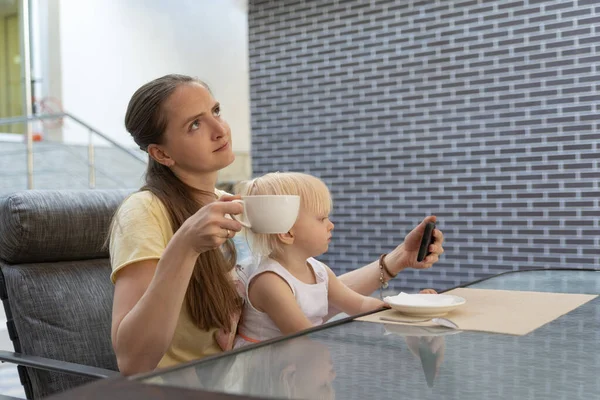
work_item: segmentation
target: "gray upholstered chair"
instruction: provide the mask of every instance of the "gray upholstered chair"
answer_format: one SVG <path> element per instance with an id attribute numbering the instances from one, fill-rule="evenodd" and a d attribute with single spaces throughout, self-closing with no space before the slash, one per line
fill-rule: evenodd
<path id="1" fill-rule="evenodd" d="M 19 364 L 19 374 L 28 398 L 40 398 L 96 379 L 118 374 L 116 360 L 111 346 L 110 331 L 113 286 L 109 279 L 110 268 L 107 250 L 103 246 L 112 216 L 119 205 L 132 190 L 38 191 L 33 190 L 19 192 L 0 198 L 0 294 L 6 311 L 8 330 L 16 352 L 0 352 L 0 360 Z"/>

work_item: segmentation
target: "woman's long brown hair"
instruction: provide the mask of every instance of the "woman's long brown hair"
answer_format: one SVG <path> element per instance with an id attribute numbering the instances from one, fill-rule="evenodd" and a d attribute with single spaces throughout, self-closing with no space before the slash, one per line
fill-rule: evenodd
<path id="1" fill-rule="evenodd" d="M 230 273 L 236 262 L 235 246 L 228 240 L 225 244 L 225 253 L 218 248 L 201 253 L 196 262 L 186 293 L 184 302 L 193 320 L 198 327 L 204 330 L 215 327 L 229 329 L 232 316 L 241 309 L 241 301 L 234 286 Z M 150 82 L 138 89 L 131 98 L 125 118 L 125 126 L 137 144 L 145 151 L 150 144 L 162 144 L 168 116 L 164 110 L 164 103 L 179 85 L 186 84 L 200 84 L 208 89 L 207 85 L 191 77 L 182 75 L 168 75 Z M 152 192 L 164 205 L 168 212 L 172 229 L 174 234 L 184 222 L 201 208 L 216 199 L 215 193 L 207 193 L 191 187 L 182 181 L 167 167 L 149 157 L 144 186 L 140 189 Z"/>

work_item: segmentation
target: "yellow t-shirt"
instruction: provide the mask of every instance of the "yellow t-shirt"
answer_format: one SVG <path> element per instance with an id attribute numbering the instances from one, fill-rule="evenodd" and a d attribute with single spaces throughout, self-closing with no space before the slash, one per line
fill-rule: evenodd
<path id="1" fill-rule="evenodd" d="M 111 279 L 114 284 L 118 271 L 136 262 L 154 259 L 160 259 L 173 234 L 168 213 L 163 203 L 149 191 L 141 191 L 133 194 L 126 199 L 118 210 L 116 220 L 110 235 L 110 253 L 112 270 Z M 159 363 L 158 368 L 167 367 L 223 352 L 216 340 L 217 327 L 205 331 L 197 327 L 191 319 L 184 302 L 180 313 L 171 344 L 166 353 Z M 214 190 L 219 197 L 226 193 L 222 191 Z"/>

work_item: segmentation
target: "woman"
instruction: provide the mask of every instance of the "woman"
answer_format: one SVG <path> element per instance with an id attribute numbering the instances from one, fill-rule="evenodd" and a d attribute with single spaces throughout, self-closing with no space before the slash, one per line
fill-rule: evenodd
<path id="1" fill-rule="evenodd" d="M 235 262 L 235 249 L 230 240 L 243 227 L 227 214 L 241 214 L 243 205 L 230 201 L 237 198 L 215 189 L 218 171 L 234 162 L 230 128 L 220 115 L 220 107 L 205 84 L 190 77 L 179 75 L 168 75 L 150 82 L 138 89 L 129 102 L 124 124 L 137 144 L 150 155 L 145 184 L 140 191 L 127 198 L 118 210 L 111 228 L 110 249 L 113 272 L 111 278 L 115 284 L 112 329 L 112 339 L 120 371 L 126 375 L 144 372 L 216 354 L 231 347 L 242 301 L 237 294 L 232 272 Z M 436 220 L 433 216 L 427 218 L 405 237 L 405 241 L 384 258 L 339 277 L 342 281 L 359 293 L 370 294 L 406 267 L 429 268 L 443 251 L 443 234 L 435 230 L 435 243 L 430 248 L 431 254 L 421 263 L 415 262 L 425 222 Z"/>

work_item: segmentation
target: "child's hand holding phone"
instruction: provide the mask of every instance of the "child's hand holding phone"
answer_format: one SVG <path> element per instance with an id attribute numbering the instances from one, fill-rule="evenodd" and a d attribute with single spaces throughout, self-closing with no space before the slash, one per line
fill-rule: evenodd
<path id="1" fill-rule="evenodd" d="M 428 254 L 432 254 L 428 251 L 429 247 L 434 241 L 433 233 L 435 228 L 435 223 L 430 222 L 426 224 L 424 232 L 417 257 L 417 262 L 422 262 Z"/>

